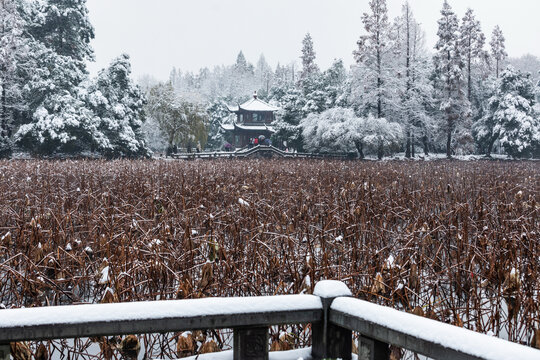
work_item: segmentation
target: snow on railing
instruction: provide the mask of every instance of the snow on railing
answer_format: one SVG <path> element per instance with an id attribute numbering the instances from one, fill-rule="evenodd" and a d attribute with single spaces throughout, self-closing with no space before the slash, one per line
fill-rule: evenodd
<path id="1" fill-rule="evenodd" d="M 236 359 L 268 359 L 268 326 L 304 323 L 311 323 L 312 341 L 311 358 L 316 359 L 335 358 L 352 359 L 352 330 L 359 333 L 359 359 L 380 360 L 389 360 L 389 345 L 395 345 L 437 359 L 476 359 L 495 360 L 518 359 L 525 360 L 540 359 L 540 351 L 510 342 L 352 298 L 350 290 L 341 282 L 328 280 L 316 283 L 314 295 L 292 295 L 234 298 L 214 298 L 106 304 L 79 305 L 18 309 L 0 310 L 0 360 L 10 360 L 10 342 L 33 340 L 43 340 L 126 334 L 177 332 L 183 330 L 232 328 L 234 334 L 232 357 Z"/>
<path id="2" fill-rule="evenodd" d="M 353 298 L 340 297 L 335 299 L 331 305 L 330 322 L 344 328 L 363 334 L 370 339 L 364 339 L 364 347 L 373 348 L 374 341 L 395 345 L 435 359 L 455 359 L 526 360 L 540 359 L 540 351 L 532 348 L 444 323 Z M 359 349 L 363 348 L 361 343 Z"/>

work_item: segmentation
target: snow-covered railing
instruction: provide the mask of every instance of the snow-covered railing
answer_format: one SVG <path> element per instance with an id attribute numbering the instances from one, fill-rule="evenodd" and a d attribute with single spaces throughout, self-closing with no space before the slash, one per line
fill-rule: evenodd
<path id="1" fill-rule="evenodd" d="M 311 355 L 313 359 L 340 358 L 347 360 L 352 358 L 352 330 L 360 334 L 358 346 L 360 359 L 379 360 L 389 360 L 389 345 L 395 345 L 437 359 L 531 360 L 540 358 L 540 351 L 535 349 L 389 308 L 352 298 L 351 293 L 345 284 L 331 280 L 318 282 L 313 295 L 292 295 L 234 298 L 214 298 L 108 304 L 96 304 L 0 310 L 0 360 L 10 360 L 10 342 L 33 340 L 44 340 L 111 335 L 174 332 L 186 330 L 232 328 L 234 336 L 233 345 L 233 359 L 268 359 L 268 326 L 304 323 L 312 323 L 312 346 Z"/>

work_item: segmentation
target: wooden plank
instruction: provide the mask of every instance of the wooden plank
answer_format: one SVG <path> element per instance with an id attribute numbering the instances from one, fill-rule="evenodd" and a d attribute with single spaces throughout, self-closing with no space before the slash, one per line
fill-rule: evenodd
<path id="1" fill-rule="evenodd" d="M 233 360 L 268 360 L 269 356 L 269 343 L 268 345 L 269 332 L 268 327 L 244 327 L 242 328 L 234 328 L 234 335 L 233 348 L 234 353 Z"/>
<path id="2" fill-rule="evenodd" d="M 10 360 L 10 347 L 9 343 L 5 344 L 0 344 L 0 360 Z"/>
<path id="3" fill-rule="evenodd" d="M 261 325 L 265 326 L 304 323 L 311 323 L 322 318 L 322 310 L 314 309 L 299 311 L 286 311 L 271 313 L 261 313 L 201 316 L 180 318 L 167 318 L 147 320 L 134 320 L 101 322 L 92 322 L 73 324 L 60 323 L 48 325 L 17 327 L 6 327 L 0 328 L 0 341 L 5 342 L 58 339 L 65 338 L 74 338 L 96 336 L 107 336 L 123 334 L 162 333 L 188 330 L 207 329 L 230 328 Z"/>

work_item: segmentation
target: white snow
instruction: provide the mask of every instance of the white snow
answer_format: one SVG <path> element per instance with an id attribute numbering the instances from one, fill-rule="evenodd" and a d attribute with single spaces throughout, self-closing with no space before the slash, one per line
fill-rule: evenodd
<path id="1" fill-rule="evenodd" d="M 72 324 L 105 321 L 148 320 L 170 318 L 182 318 L 209 315 L 244 314 L 302 310 L 322 309 L 322 304 L 319 297 L 311 295 L 283 295 L 270 297 L 249 297 L 213 298 L 161 301 L 132 302 L 128 303 L 98 304 L 60 306 L 3 310 L 0 319 L 0 328 L 64 324 Z"/>
<path id="2" fill-rule="evenodd" d="M 340 281 L 334 280 L 320 280 L 315 286 L 314 291 L 314 295 L 316 295 L 324 298 L 328 298 L 342 296 L 352 296 L 351 292 L 347 285 Z"/>
<path id="3" fill-rule="evenodd" d="M 101 270 L 99 284 L 103 285 L 108 283 L 110 279 L 109 274 L 109 266 L 106 266 Z"/>
<path id="4" fill-rule="evenodd" d="M 241 198 L 239 198 L 238 201 L 239 204 L 247 207 L 249 206 L 249 203 L 248 202 Z"/>
<path id="5" fill-rule="evenodd" d="M 344 297 L 335 299 L 331 305 L 331 309 L 355 316 L 365 321 L 416 337 L 459 351 L 481 358 L 496 360 L 527 360 L 540 359 L 540 351 L 535 349 L 486 335 L 433 320 L 363 301 L 358 299 Z"/>

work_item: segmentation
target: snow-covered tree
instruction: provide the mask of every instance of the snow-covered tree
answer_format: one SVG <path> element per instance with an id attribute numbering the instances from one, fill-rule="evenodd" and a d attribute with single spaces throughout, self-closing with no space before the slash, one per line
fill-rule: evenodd
<path id="1" fill-rule="evenodd" d="M 300 126 L 305 142 L 306 149 L 310 151 L 318 151 L 327 152 L 332 151 L 349 152 L 354 149 L 354 142 L 350 141 L 344 141 L 346 136 L 349 131 L 353 131 L 356 129 L 349 129 L 349 126 L 354 123 L 358 119 L 352 109 L 336 107 L 325 111 L 319 114 L 314 113 L 309 115 L 301 121 Z"/>
<path id="2" fill-rule="evenodd" d="M 208 136 L 207 146 L 212 149 L 221 149 L 225 141 L 224 135 L 225 135 L 221 125 L 227 123 L 227 122 L 231 116 L 231 114 L 227 106 L 227 99 L 222 98 L 218 98 L 211 103 L 207 110 L 208 115 L 209 113 Z"/>
<path id="3" fill-rule="evenodd" d="M 302 53 L 301 57 L 302 63 L 302 70 L 300 74 L 300 82 L 304 87 L 306 82 L 308 82 L 315 76 L 319 73 L 319 69 L 317 64 L 315 63 L 316 55 L 314 48 L 313 40 L 310 34 L 311 33 L 307 33 L 304 38 L 302 42 Z"/>
<path id="4" fill-rule="evenodd" d="M 534 109 L 535 101 L 535 87 L 528 74 L 524 74 L 510 66 L 501 74 L 497 82 L 494 95 L 489 99 L 488 110 L 484 117 L 476 123 L 474 127 L 476 138 L 485 145 L 485 153 L 490 156 L 495 141 L 499 140 L 507 153 L 515 157 L 529 156 L 540 144 L 540 119 Z"/>
<path id="5" fill-rule="evenodd" d="M 504 61 L 508 55 L 505 48 L 505 38 L 501 29 L 498 25 L 493 29 L 492 37 L 490 43 L 491 49 L 491 53 L 495 62 L 495 71 L 497 79 L 499 77 L 500 69 Z"/>
<path id="6" fill-rule="evenodd" d="M 354 110 L 347 108 L 336 107 L 325 111 L 319 114 L 311 114 L 301 121 L 300 125 L 307 149 L 314 151 L 322 151 L 326 152 L 331 151 L 350 152 L 356 150 L 360 158 L 364 158 L 364 150 L 367 149 L 377 153 L 378 158 L 382 159 L 386 150 L 391 150 L 393 146 L 398 146 L 402 138 L 403 130 L 399 124 L 395 123 L 390 123 L 383 118 L 376 118 L 371 115 L 366 118 L 360 118 L 356 116 Z"/>
<path id="7" fill-rule="evenodd" d="M 255 70 L 255 78 L 259 85 L 258 90 L 259 95 L 264 97 L 269 95 L 270 89 L 272 85 L 273 77 L 273 70 L 268 64 L 263 54 L 261 54 L 257 63 Z"/>
<path id="8" fill-rule="evenodd" d="M 169 151 L 175 146 L 179 145 L 182 131 L 186 131 L 186 126 L 181 111 L 177 97 L 171 83 L 161 84 L 161 83 L 151 88 L 147 96 L 146 114 L 158 124 L 161 131 L 167 142 Z"/>
<path id="9" fill-rule="evenodd" d="M 143 109 L 145 100 L 142 91 L 131 79 L 131 66 L 129 56 L 124 54 L 112 61 L 109 67 L 99 72 L 97 78 L 91 81 L 86 91 L 87 106 L 99 119 L 100 123 L 98 130 L 104 136 L 95 144 L 106 156 L 117 157 L 127 157 L 146 156 L 148 152 L 141 129 L 144 119 Z"/>
<path id="10" fill-rule="evenodd" d="M 328 109 L 334 107 L 343 105 L 346 101 L 343 96 L 344 94 L 344 90 L 348 75 L 347 71 L 341 59 L 336 59 L 328 69 L 322 73 L 323 90 L 325 94 L 325 108 Z"/>
<path id="11" fill-rule="evenodd" d="M 362 19 L 366 34 L 361 36 L 357 43 L 358 47 L 354 52 L 354 56 L 356 61 L 356 65 L 353 71 L 354 80 L 352 96 L 352 101 L 360 112 L 364 114 L 375 113 L 377 117 L 384 117 L 384 112 L 385 102 L 392 98 L 392 94 L 395 87 L 393 80 L 395 77 L 391 69 L 390 52 L 392 49 L 390 34 L 390 25 L 388 21 L 388 14 L 386 0 L 371 0 L 369 4 L 371 12 L 363 14 Z"/>
<path id="12" fill-rule="evenodd" d="M 530 73 L 533 80 L 536 81 L 540 81 L 540 57 L 530 54 L 526 54 L 522 56 L 517 58 L 508 58 L 506 62 L 511 65 L 517 70 L 519 70 L 524 73 Z"/>
<path id="13" fill-rule="evenodd" d="M 59 55 L 38 41 L 28 42 L 30 62 L 34 67 L 25 69 L 24 77 L 26 81 L 23 91 L 23 95 L 26 106 L 23 122 L 14 136 L 14 140 L 31 152 L 43 154 L 51 154 L 57 152 L 66 152 L 70 153 L 88 150 L 90 142 L 90 136 L 85 129 L 94 129 L 96 124 L 88 124 L 94 121 L 91 115 L 84 107 L 84 102 L 77 96 L 80 90 L 79 86 L 85 77 L 79 62 L 68 56 Z"/>
<path id="14" fill-rule="evenodd" d="M 146 110 L 147 114 L 157 122 L 168 144 L 168 151 L 171 151 L 174 147 L 181 146 L 186 147 L 188 151 L 199 145 L 203 149 L 206 143 L 208 133 L 206 129 L 208 118 L 206 111 L 201 105 L 195 104 L 178 98 L 171 83 L 165 84 L 159 84 L 150 89 Z"/>
<path id="15" fill-rule="evenodd" d="M 461 51 L 463 55 L 466 66 L 467 78 L 467 97 L 470 103 L 472 101 L 473 71 L 475 64 L 486 59 L 487 54 L 484 50 L 485 40 L 485 36 L 482 31 L 480 23 L 476 18 L 473 10 L 469 8 L 462 20 L 459 33 L 460 33 L 460 41 Z"/>
<path id="16" fill-rule="evenodd" d="M 56 53 L 62 56 L 66 56 L 79 61 L 92 60 L 94 57 L 90 42 L 94 37 L 94 29 L 89 20 L 86 4 L 86 0 L 48 0 L 39 3 L 38 13 L 29 24 L 28 30 L 34 39 L 40 41 Z"/>
<path id="17" fill-rule="evenodd" d="M 299 126 L 300 122 L 305 116 L 304 108 L 306 101 L 301 90 L 291 87 L 286 90 L 284 95 L 279 98 L 278 103 L 279 109 L 276 114 L 276 119 L 272 124 L 276 132 L 273 136 L 273 143 L 279 146 L 283 146 L 285 148 L 295 149 L 299 151 L 303 150 L 304 144 L 302 135 L 302 131 Z"/>
<path id="18" fill-rule="evenodd" d="M 464 64 L 462 55 L 459 44 L 459 31 L 458 18 L 446 0 L 445 0 L 441 14 L 442 16 L 438 22 L 438 40 L 435 47 L 437 51 L 434 57 L 436 80 L 437 80 L 438 96 L 440 103 L 440 109 L 443 113 L 443 124 L 442 129 L 446 135 L 446 155 L 450 158 L 453 152 L 452 145 L 452 136 L 466 125 L 465 121 L 469 116 L 469 105 L 464 94 Z"/>
<path id="19" fill-rule="evenodd" d="M 433 88 L 429 78 L 432 72 L 432 67 L 429 61 L 425 47 L 424 34 L 419 24 L 415 19 L 410 5 L 407 1 L 403 6 L 401 16 L 396 19 L 393 25 L 394 53 L 394 71 L 396 79 L 396 87 L 395 92 L 400 100 L 396 105 L 393 112 L 391 118 L 401 123 L 405 131 L 405 154 L 407 158 L 415 156 L 415 141 L 420 139 L 424 149 L 424 153 L 428 153 L 428 140 L 432 133 L 432 119 L 429 113 L 433 105 Z"/>
<path id="20" fill-rule="evenodd" d="M 394 122 L 390 122 L 383 118 L 376 118 L 370 115 L 365 120 L 365 125 L 363 133 L 362 143 L 369 149 L 371 148 L 376 152 L 378 159 L 382 159 L 386 151 L 391 153 L 393 149 L 398 149 L 403 137 L 403 129 L 399 123 Z"/>
<path id="21" fill-rule="evenodd" d="M 14 112 L 23 110 L 24 106 L 22 102 L 22 90 L 23 84 L 19 76 L 18 71 L 25 61 L 26 50 L 22 36 L 23 32 L 24 24 L 17 7 L 18 3 L 14 0 L 0 0 L 0 158 L 9 156 L 12 149 L 12 144 L 11 139 L 14 123 Z"/>

